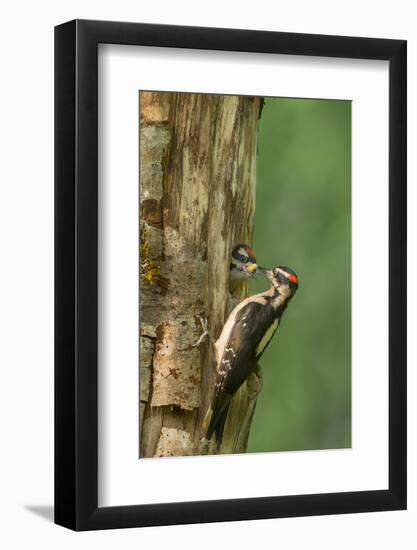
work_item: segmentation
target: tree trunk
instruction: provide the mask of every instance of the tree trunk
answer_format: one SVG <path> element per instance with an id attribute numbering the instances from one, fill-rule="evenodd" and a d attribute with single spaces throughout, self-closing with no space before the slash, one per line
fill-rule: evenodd
<path id="1" fill-rule="evenodd" d="M 140 431 L 140 457 L 206 454 L 215 451 L 202 441 L 201 424 L 212 396 L 215 376 L 214 351 L 209 339 L 198 347 L 192 347 L 202 333 L 199 317 L 207 318 L 210 333 L 217 338 L 229 313 L 228 279 L 231 249 L 238 242 L 251 243 L 255 202 L 255 180 L 257 123 L 262 102 L 261 98 L 177 93 L 141 92 L 140 97 Z M 252 417 L 261 380 L 255 375 L 236 394 L 230 410 L 220 451 L 230 453 L 245 452 Z M 246 288 L 245 284 L 238 291 L 241 298 L 245 296 Z"/>

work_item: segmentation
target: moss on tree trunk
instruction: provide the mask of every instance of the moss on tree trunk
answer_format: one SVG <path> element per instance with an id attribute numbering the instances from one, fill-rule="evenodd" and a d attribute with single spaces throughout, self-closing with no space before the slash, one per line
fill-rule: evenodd
<path id="1" fill-rule="evenodd" d="M 251 243 L 255 202 L 255 180 L 257 123 L 262 102 L 261 98 L 177 93 L 141 92 L 140 97 L 140 430 L 140 457 L 204 454 L 214 450 L 201 446 L 201 424 L 212 395 L 215 376 L 214 350 L 209 340 L 197 348 L 192 346 L 201 334 L 200 316 L 208 318 L 210 334 L 218 336 L 229 312 L 228 276 L 231 250 L 236 242 Z M 254 376 L 238 392 L 231 407 L 220 452 L 245 452 L 260 379 Z M 241 298 L 247 292 L 244 285 L 239 290 Z"/>

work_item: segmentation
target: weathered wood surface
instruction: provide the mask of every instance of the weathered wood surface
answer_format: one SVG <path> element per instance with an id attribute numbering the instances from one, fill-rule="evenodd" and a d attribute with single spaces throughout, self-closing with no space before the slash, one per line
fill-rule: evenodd
<path id="1" fill-rule="evenodd" d="M 256 136 L 261 98 L 176 93 L 142 92 L 140 96 L 140 402 L 140 457 L 202 454 L 214 451 L 202 445 L 200 427 L 212 395 L 215 373 L 213 346 L 208 340 L 198 347 L 192 347 L 201 334 L 200 316 L 208 318 L 210 333 L 217 338 L 227 317 L 229 308 L 228 274 L 231 249 L 236 242 L 251 242 L 255 201 Z M 249 393 L 245 383 L 235 398 L 227 422 L 221 452 L 245 452 L 259 381 L 255 375 L 249 385 Z M 243 286 L 239 291 L 242 298 L 246 290 Z"/>

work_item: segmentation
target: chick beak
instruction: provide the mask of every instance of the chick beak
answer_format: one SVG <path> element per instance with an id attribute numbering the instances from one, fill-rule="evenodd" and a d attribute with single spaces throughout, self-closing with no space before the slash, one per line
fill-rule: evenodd
<path id="1" fill-rule="evenodd" d="M 257 264 L 256 263 L 252 263 L 246 267 L 246 271 L 250 273 L 250 274 L 254 274 L 258 268 Z"/>

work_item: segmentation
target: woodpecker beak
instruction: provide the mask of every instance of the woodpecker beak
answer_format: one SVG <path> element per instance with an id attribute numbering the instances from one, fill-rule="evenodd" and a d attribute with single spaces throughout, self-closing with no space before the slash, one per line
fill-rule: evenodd
<path id="1" fill-rule="evenodd" d="M 257 264 L 255 263 L 253 263 L 246 267 L 246 271 L 250 273 L 250 274 L 254 274 L 258 268 Z"/>
<path id="2" fill-rule="evenodd" d="M 273 278 L 273 274 L 272 270 L 270 270 L 264 267 L 258 266 L 258 271 L 259 271 L 264 275 L 265 275 L 271 282 Z"/>

